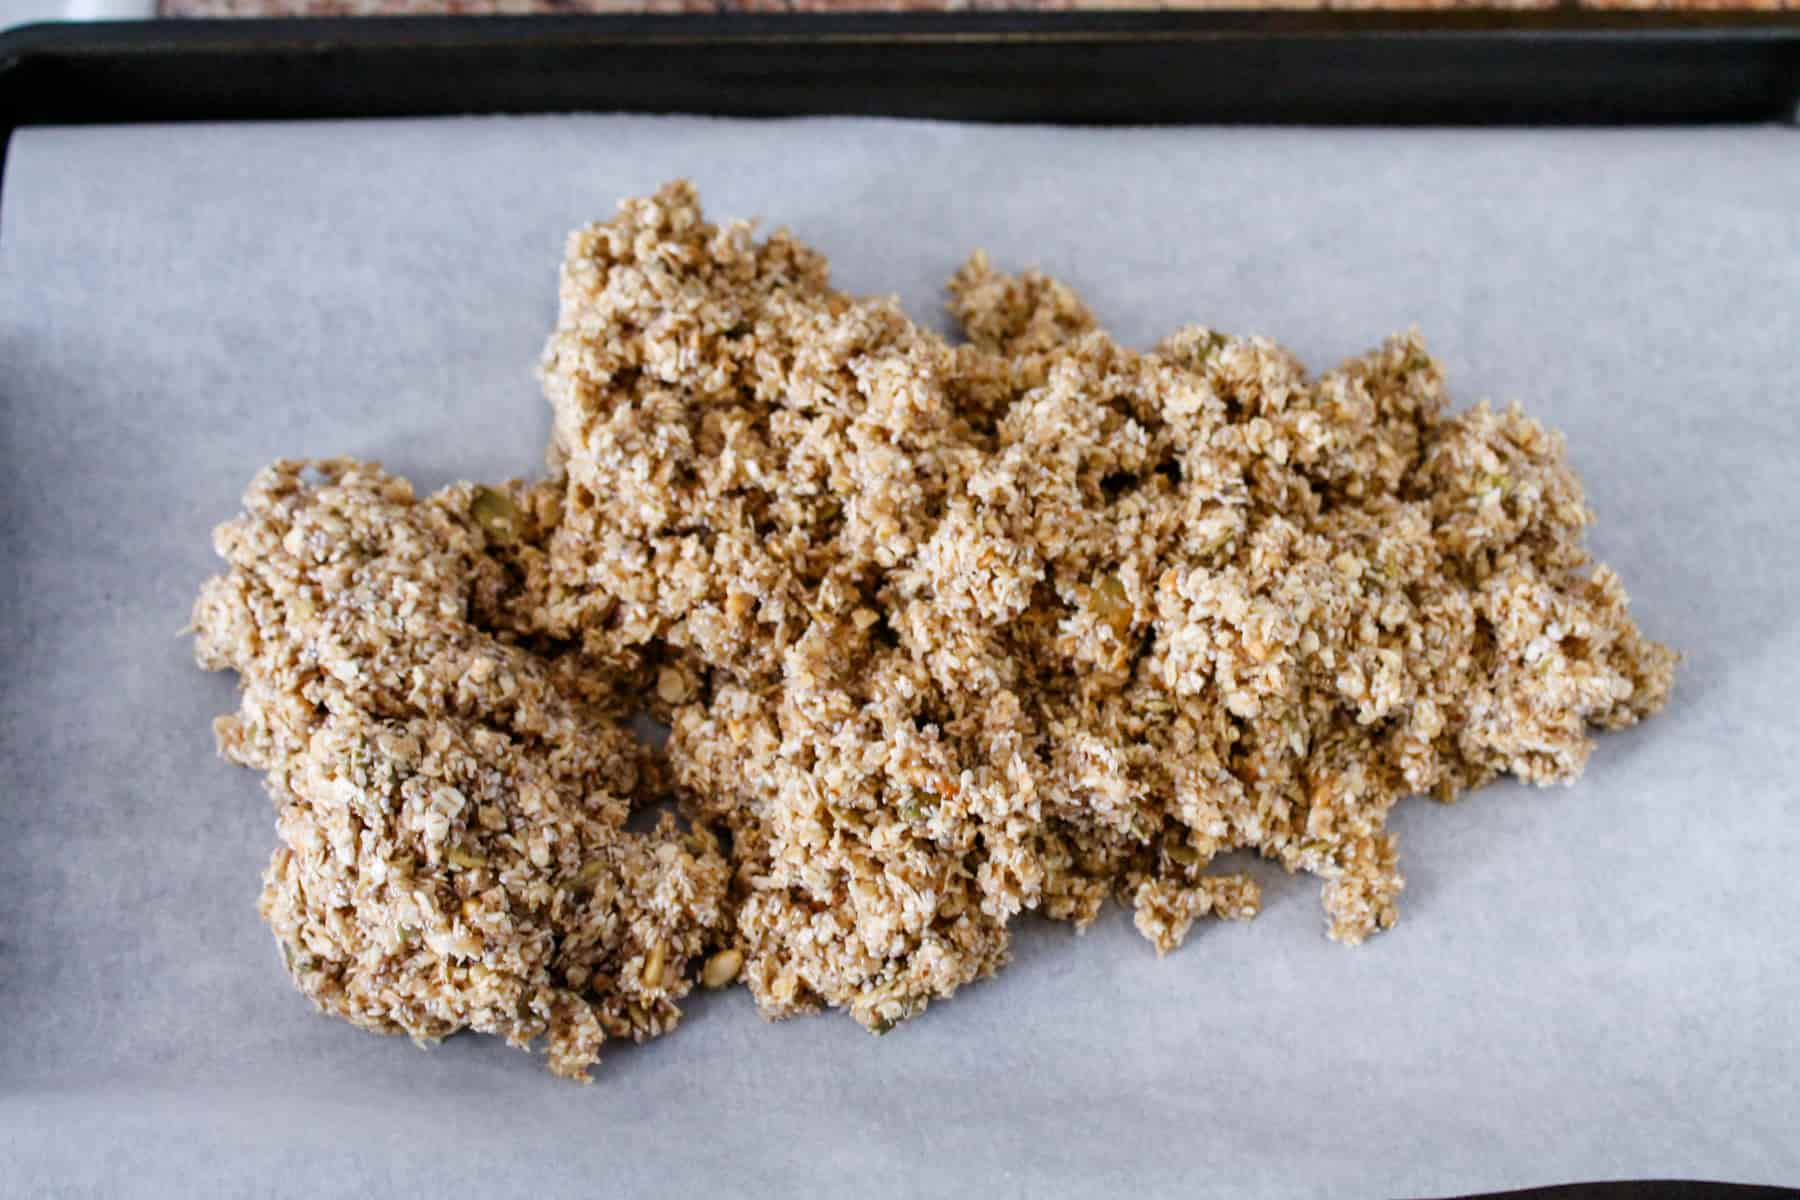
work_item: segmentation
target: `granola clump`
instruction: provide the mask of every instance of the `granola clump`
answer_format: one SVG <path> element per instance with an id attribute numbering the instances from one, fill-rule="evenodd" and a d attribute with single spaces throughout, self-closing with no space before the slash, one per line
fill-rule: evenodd
<path id="1" fill-rule="evenodd" d="M 636 704 L 616 663 L 589 662 L 579 648 L 534 649 L 519 640 L 507 606 L 527 573 L 555 498 L 543 488 L 487 489 L 461 485 L 419 501 L 408 484 L 373 467 L 340 459 L 313 465 L 277 461 L 251 484 L 243 516 L 219 528 L 214 542 L 231 569 L 205 585 L 195 609 L 200 664 L 237 670 L 243 682 L 240 711 L 215 723 L 220 749 L 231 760 L 267 772 L 283 844 L 270 861 L 261 902 L 295 983 L 320 1007 L 366 1028 L 432 1041 L 466 1026 L 522 1044 L 545 1037 L 553 1070 L 582 1078 L 606 1036 L 644 1038 L 673 1028 L 694 962 L 722 925 L 728 866 L 707 830 L 679 831 L 668 817 L 653 833 L 629 833 L 624 826 L 656 775 L 619 718 Z"/>
<path id="2" fill-rule="evenodd" d="M 1589 727 L 1621 728 L 1662 706 L 1675 656 L 1637 631 L 1617 577 L 1581 548 L 1590 516 L 1559 439 L 1514 409 L 1448 412 L 1440 370 L 1412 333 L 1314 379 L 1276 344 L 1191 326 L 1144 353 L 1116 345 L 1068 287 L 1035 273 L 1003 276 L 978 253 L 951 280 L 952 309 L 969 340 L 955 345 L 908 321 L 895 303 L 834 292 L 823 259 L 788 236 L 706 223 L 690 186 L 678 182 L 571 236 L 542 377 L 554 414 L 549 480 L 497 490 L 460 485 L 422 502 L 373 467 L 329 462 L 322 488 L 285 462 L 266 472 L 219 542 L 232 570 L 207 586 L 197 612 L 203 664 L 240 670 L 245 702 L 219 729 L 226 754 L 267 771 L 284 816 L 264 907 L 282 940 L 319 969 L 296 976 L 315 1000 L 361 1023 L 433 1037 L 465 1024 L 522 1042 L 549 1031 L 554 1062 L 578 1072 L 606 1034 L 663 1032 L 693 974 L 719 985 L 741 977 L 769 1016 L 838 1006 L 878 1033 L 1005 963 L 1011 919 L 1028 910 L 1084 925 L 1115 895 L 1162 953 L 1202 916 L 1253 916 L 1257 886 L 1211 863 L 1238 848 L 1320 877 L 1331 936 L 1351 943 L 1393 923 L 1402 882 L 1385 815 L 1401 795 L 1454 796 L 1506 772 L 1539 784 L 1573 780 L 1591 748 Z M 632 835 L 623 819 L 667 786 L 688 824 Z M 661 756 L 634 745 L 620 722 L 642 709 L 672 729 Z M 445 789 L 467 802 L 435 823 L 431 797 Z"/>

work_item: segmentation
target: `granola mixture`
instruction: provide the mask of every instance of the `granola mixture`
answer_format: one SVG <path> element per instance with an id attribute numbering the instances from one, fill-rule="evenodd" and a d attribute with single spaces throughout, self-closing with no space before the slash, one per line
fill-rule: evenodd
<path id="1" fill-rule="evenodd" d="M 1411 333 L 1315 379 L 1275 343 L 1190 326 L 1147 354 L 1114 344 L 1068 287 L 1038 274 L 1002 275 L 977 253 L 949 286 L 966 342 L 953 344 L 910 322 L 894 303 L 832 291 L 824 259 L 787 235 L 706 223 L 690 186 L 678 182 L 571 236 L 542 377 L 555 415 L 546 481 L 495 488 L 461 484 L 425 499 L 369 464 L 277 462 L 216 539 L 230 570 L 206 585 L 196 610 L 199 661 L 243 677 L 242 707 L 217 725 L 224 754 L 267 773 L 282 832 L 262 901 L 297 983 L 318 1005 L 366 1027 L 432 1039 L 464 1027 L 549 1045 L 552 1069 L 582 1078 L 605 1038 L 666 1033 L 692 983 L 744 982 L 770 1017 L 836 1006 L 879 1033 L 1005 963 L 1011 920 L 1027 910 L 1084 925 L 1117 896 L 1160 953 L 1179 945 L 1197 917 L 1251 917 L 1260 899 L 1252 879 L 1209 869 L 1216 856 L 1239 847 L 1320 878 L 1331 937 L 1352 943 L 1395 922 L 1402 881 L 1385 815 L 1403 794 L 1450 799 L 1505 772 L 1539 784 L 1574 780 L 1592 747 L 1588 729 L 1628 726 L 1666 701 L 1675 656 L 1637 631 L 1618 578 L 1581 548 L 1590 516 L 1559 440 L 1516 409 L 1448 412 L 1440 370 Z M 641 747 L 624 726 L 639 711 L 667 722 L 666 750 Z M 672 794 L 682 815 L 635 833 L 631 812 Z"/>

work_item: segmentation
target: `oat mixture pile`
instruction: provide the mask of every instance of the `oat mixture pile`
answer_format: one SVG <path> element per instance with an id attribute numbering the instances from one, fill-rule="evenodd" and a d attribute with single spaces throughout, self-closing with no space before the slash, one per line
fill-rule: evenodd
<path id="1" fill-rule="evenodd" d="M 678 182 L 571 237 L 542 378 L 555 415 L 548 479 L 534 484 L 460 485 L 423 499 L 372 464 L 277 462 L 215 539 L 230 569 L 205 586 L 195 612 L 200 663 L 241 674 L 241 709 L 217 723 L 224 754 L 267 773 L 282 838 L 261 901 L 298 985 L 323 1008 L 366 1027 L 430 1040 L 465 1027 L 548 1046 L 553 1070 L 582 1078 L 604 1039 L 666 1033 L 692 983 L 743 981 L 771 1017 L 837 1006 L 879 1033 L 1005 963 L 1011 921 L 1028 910 L 1083 925 L 1116 896 L 1160 952 L 1178 946 L 1197 917 L 1254 915 L 1256 884 L 1209 864 L 1237 847 L 1320 877 L 1331 936 L 1352 943 L 1393 923 L 1402 880 L 1385 815 L 1400 795 L 1454 796 L 1506 772 L 1542 784 L 1578 776 L 1597 728 L 1629 726 L 1667 699 L 1675 656 L 1632 624 L 1620 580 L 1581 548 L 1589 514 L 1558 439 L 1515 409 L 1448 413 L 1440 371 L 1411 334 L 1314 379 L 1274 343 L 1187 327 L 1147 354 L 1114 344 L 1070 289 L 1039 274 L 1002 275 L 977 253 L 950 282 L 962 344 L 917 327 L 892 303 L 832 291 L 823 258 L 787 236 L 706 223 L 690 186 Z M 671 727 L 666 749 L 648 749 L 626 727 L 642 711 Z M 679 810 L 643 832 L 630 816 L 672 796 Z"/>

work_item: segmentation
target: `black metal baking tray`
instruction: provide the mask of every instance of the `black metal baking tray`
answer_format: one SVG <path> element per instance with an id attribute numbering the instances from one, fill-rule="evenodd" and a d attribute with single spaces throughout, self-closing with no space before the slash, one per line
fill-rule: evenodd
<path id="1" fill-rule="evenodd" d="M 613 15 L 578 17 L 162 21 L 28 26 L 0 35 L 0 172 L 10 131 L 29 124 L 311 118 L 594 110 L 759 116 L 832 113 L 994 121 L 1494 124 L 1792 120 L 1800 97 L 1800 11 L 1752 13 L 1613 13 L 1560 9 L 1534 12 L 1113 12 Z"/>
<path id="2" fill-rule="evenodd" d="M 998 121 L 1494 124 L 1793 120 L 1800 97 L 1800 12 L 1720 15 L 1617 14 L 1560 10 L 1526 14 L 1172 13 L 887 15 L 740 15 L 185 22 L 35 26 L 0 35 L 0 145 L 16 126 L 51 123 L 280 119 L 598 110 L 753 116 L 840 113 Z M 1790 1190 L 1698 1182 L 1638 1181 L 1573 1185 L 1508 1193 L 1523 1200 L 1730 1200 L 1797 1195 Z"/>
<path id="3" fill-rule="evenodd" d="M 165 21 L 24 27 L 0 37 L 0 113 L 7 124 L 604 110 L 700 112 L 739 115 L 844 113 L 966 119 L 1076 122 L 1597 123 L 1791 119 L 1800 96 L 1800 11 L 1752 13 L 1615 13 L 1564 9 L 1534 12 L 1201 12 L 617 15 L 582 17 Z"/>

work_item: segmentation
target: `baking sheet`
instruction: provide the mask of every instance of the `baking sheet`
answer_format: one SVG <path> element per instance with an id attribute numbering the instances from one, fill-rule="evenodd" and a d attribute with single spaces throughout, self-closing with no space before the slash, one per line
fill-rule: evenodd
<path id="1" fill-rule="evenodd" d="M 1799 673 L 1800 508 L 1800 135 L 1785 127 L 1623 131 L 1045 130 L 883 122 L 565 117 L 294 125 L 23 130 L 12 141 L 0 214 L 0 380 L 5 620 L 0 623 L 0 1161 L 21 1193 L 411 1194 L 1186 1195 L 1419 1195 L 1634 1175 L 1800 1183 L 1800 936 L 1793 682 Z M 554 315 L 556 266 L 565 230 L 678 173 L 696 178 L 712 214 L 770 217 L 828 252 L 842 287 L 899 294 L 912 312 L 939 322 L 941 282 L 971 247 L 1068 278 L 1122 340 L 1144 345 L 1185 320 L 1277 336 L 1318 370 L 1416 320 L 1445 362 L 1457 400 L 1517 398 L 1566 432 L 1600 518 L 1592 545 L 1624 574 L 1644 626 L 1686 653 L 1669 711 L 1602 744 L 1581 784 L 1543 792 L 1502 783 L 1449 810 L 1415 799 L 1395 811 L 1408 885 L 1398 928 L 1355 950 L 1326 941 L 1315 882 L 1258 865 L 1267 909 L 1254 923 L 1199 925 L 1185 949 L 1160 962 L 1116 909 L 1085 935 L 1027 922 L 1012 967 L 878 1042 L 837 1014 L 767 1026 L 742 990 L 695 997 L 678 1032 L 646 1047 L 609 1047 L 593 1088 L 569 1087 L 491 1039 L 458 1038 L 429 1053 L 316 1017 L 287 983 L 253 905 L 274 825 L 257 777 L 214 758 L 209 720 L 233 705 L 233 680 L 196 671 L 182 628 L 195 587 L 213 568 L 207 534 L 267 458 L 344 452 L 379 458 L 423 485 L 534 472 L 548 424 L 529 372 Z"/>

